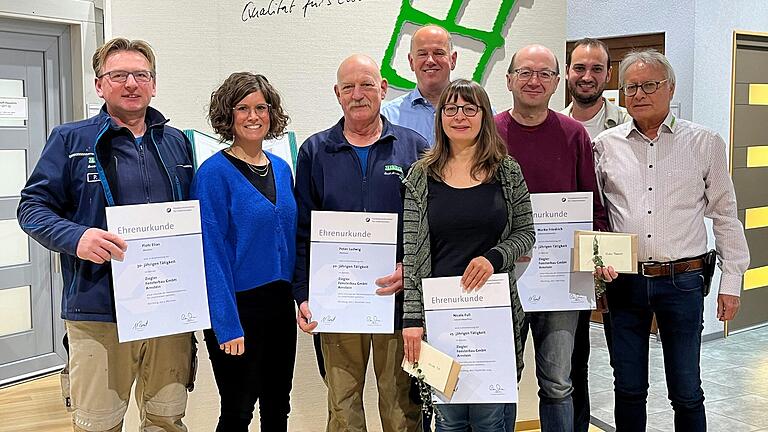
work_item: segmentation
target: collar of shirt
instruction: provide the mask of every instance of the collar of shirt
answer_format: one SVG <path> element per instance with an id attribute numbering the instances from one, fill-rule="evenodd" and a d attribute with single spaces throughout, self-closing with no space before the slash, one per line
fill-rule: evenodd
<path id="1" fill-rule="evenodd" d="M 406 96 L 412 107 L 417 105 L 421 105 L 425 106 L 429 108 L 433 111 L 435 110 L 431 103 L 422 95 L 420 91 L 417 86 L 412 92 L 409 92 L 407 96 Z"/>
<path id="2" fill-rule="evenodd" d="M 609 129 L 629 121 L 629 117 L 623 109 L 612 103 L 604 97 L 603 97 L 605 113 L 604 129 Z M 573 101 L 559 113 L 572 117 L 572 112 L 574 103 Z"/>
<path id="3" fill-rule="evenodd" d="M 342 148 L 347 147 L 352 147 L 344 136 L 343 129 L 344 131 L 344 117 L 342 117 L 336 125 L 332 129 L 325 144 L 328 151 L 335 152 L 341 151 Z M 389 140 L 393 141 L 397 139 L 392 130 L 391 124 L 385 117 L 380 115 L 382 123 L 382 131 L 380 136 L 372 145 Z"/>
<path id="4" fill-rule="evenodd" d="M 674 134 L 676 127 L 676 119 L 670 110 L 667 115 L 665 119 L 659 129 L 659 133 L 667 132 L 668 133 Z M 638 134 L 645 137 L 645 135 L 638 129 L 636 124 L 634 120 L 633 120 L 630 127 L 627 132 L 626 137 L 629 138 L 633 131 Z"/>

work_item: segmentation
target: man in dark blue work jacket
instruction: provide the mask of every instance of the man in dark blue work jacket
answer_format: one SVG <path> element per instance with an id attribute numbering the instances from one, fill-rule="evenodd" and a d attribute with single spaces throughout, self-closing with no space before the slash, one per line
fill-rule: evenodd
<path id="1" fill-rule="evenodd" d="M 69 376 L 74 431 L 120 431 L 133 384 L 137 379 L 136 396 L 142 421 L 142 430 L 187 431 L 182 421 L 187 402 L 187 387 L 191 385 L 191 366 L 194 359 L 192 338 L 189 333 L 118 343 L 110 259 L 122 259 L 128 245 L 122 238 L 106 231 L 105 207 L 110 206 L 186 200 L 193 173 L 191 145 L 180 131 L 166 125 L 168 120 L 148 105 L 155 94 L 155 56 L 147 42 L 116 38 L 101 46 L 93 56 L 96 92 L 106 103 L 99 114 L 87 120 L 61 125 L 53 130 L 38 162 L 21 194 L 18 216 L 22 229 L 45 247 L 61 254 L 64 287 L 62 310 L 69 340 Z"/>
<path id="2" fill-rule="evenodd" d="M 392 124 L 378 113 L 387 89 L 387 82 L 381 77 L 378 65 L 367 56 L 354 55 L 341 62 L 334 89 L 345 116 L 333 127 L 312 136 L 301 146 L 298 157 L 295 192 L 298 207 L 297 260 L 294 282 L 294 295 L 299 309 L 298 324 L 306 332 L 311 332 L 316 326 L 308 306 L 308 260 L 311 210 L 397 213 L 402 221 L 403 204 L 401 192 L 401 180 L 411 166 L 427 148 L 427 143 L 417 132 Z M 325 365 L 325 378 L 328 388 L 329 414 L 327 431 L 366 431 L 366 424 L 362 402 L 362 396 L 369 353 L 372 347 L 378 387 L 381 424 L 385 432 L 421 431 L 420 407 L 409 400 L 410 378 L 400 367 L 403 358 L 402 321 L 402 265 L 398 263 L 392 273 L 377 280 L 378 295 L 396 295 L 394 314 L 396 331 L 392 334 L 350 334 L 322 333 L 320 337 Z M 400 248 L 403 239 L 399 233 Z"/>

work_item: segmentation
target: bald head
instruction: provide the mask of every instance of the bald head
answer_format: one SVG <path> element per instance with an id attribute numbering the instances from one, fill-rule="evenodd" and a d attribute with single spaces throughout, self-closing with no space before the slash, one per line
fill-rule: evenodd
<path id="1" fill-rule="evenodd" d="M 507 72 L 511 73 L 519 67 L 518 64 L 528 60 L 534 61 L 538 63 L 543 63 L 547 64 L 549 68 L 559 74 L 559 62 L 553 52 L 547 47 L 537 44 L 533 44 L 524 47 L 519 50 L 513 55 Z"/>
<path id="2" fill-rule="evenodd" d="M 369 56 L 362 54 L 354 54 L 343 60 L 337 71 L 337 85 L 341 83 L 343 79 L 351 74 L 362 72 L 367 73 L 374 77 L 379 83 L 382 79 L 382 78 L 378 64 Z"/>
<path id="3" fill-rule="evenodd" d="M 387 86 L 387 81 L 382 78 L 378 65 L 373 59 L 365 55 L 355 54 L 345 59 L 340 65 L 337 72 L 337 82 L 334 88 L 335 93 L 344 113 L 346 123 L 345 127 L 350 126 L 354 128 L 379 121 L 379 111 L 381 103 L 386 94 Z"/>
<path id="4" fill-rule="evenodd" d="M 447 30 L 437 25 L 427 25 L 422 27 L 413 34 L 410 45 L 410 49 L 411 53 L 426 41 L 432 41 L 434 40 L 442 42 L 446 50 L 450 52 L 453 50 L 451 37 Z"/>

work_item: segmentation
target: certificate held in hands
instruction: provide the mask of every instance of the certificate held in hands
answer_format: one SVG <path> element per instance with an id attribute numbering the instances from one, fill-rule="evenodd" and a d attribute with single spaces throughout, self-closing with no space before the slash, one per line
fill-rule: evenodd
<path id="1" fill-rule="evenodd" d="M 181 333 L 210 328 L 210 322 L 203 257 L 200 213 L 198 200 L 106 207 L 108 230 L 120 236 L 129 244 L 124 260 L 111 262 L 119 342 L 123 342 Z"/>
<path id="2" fill-rule="evenodd" d="M 423 376 L 423 380 L 429 385 L 439 392 L 447 400 L 451 399 L 456 388 L 459 376 L 461 365 L 448 355 L 438 350 L 422 340 L 419 359 L 417 363 L 418 367 L 404 359 L 401 367 L 409 374 L 415 377 Z"/>
<path id="3" fill-rule="evenodd" d="M 309 305 L 314 318 L 319 323 L 314 332 L 345 333 L 377 333 L 392 334 L 394 330 L 394 295 L 377 296 L 375 280 L 393 273 L 396 267 L 398 215 L 393 213 L 376 213 L 313 211 L 311 215 L 309 282 Z"/>
<path id="4" fill-rule="evenodd" d="M 595 270 L 596 257 L 600 257 L 605 267 L 612 266 L 618 273 L 637 273 L 638 254 L 638 240 L 636 234 L 590 231 L 574 231 L 573 271 L 580 272 L 591 272 Z"/>

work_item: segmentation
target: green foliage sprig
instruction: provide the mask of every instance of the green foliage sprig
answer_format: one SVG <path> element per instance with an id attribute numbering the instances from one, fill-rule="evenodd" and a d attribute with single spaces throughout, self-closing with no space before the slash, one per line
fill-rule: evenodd
<path id="1" fill-rule="evenodd" d="M 598 237 L 596 234 L 593 239 L 593 256 L 592 260 L 595 266 L 594 283 L 596 298 L 599 299 L 605 293 L 606 287 L 605 280 L 604 282 L 597 271 L 600 267 L 604 267 L 604 263 L 601 256 L 599 250 L 599 246 Z"/>

